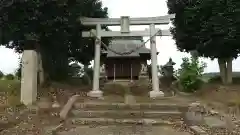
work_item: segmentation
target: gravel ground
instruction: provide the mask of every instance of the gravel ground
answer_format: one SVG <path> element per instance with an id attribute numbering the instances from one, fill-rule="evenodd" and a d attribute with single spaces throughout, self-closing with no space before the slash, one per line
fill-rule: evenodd
<path id="1" fill-rule="evenodd" d="M 42 135 L 47 127 L 54 127 L 60 124 L 60 119 L 58 117 L 54 116 L 38 116 L 35 114 L 27 114 L 26 116 L 25 114 L 25 119 L 24 119 L 18 124 L 11 128 L 4 130 L 1 133 L 0 131 L 0 135 L 35 135 Z"/>
<path id="2" fill-rule="evenodd" d="M 235 129 L 232 131 L 227 130 L 229 129 L 223 128 L 212 128 L 206 125 L 202 125 L 201 128 L 205 130 L 209 135 L 240 135 L 240 130 L 239 129 Z"/>

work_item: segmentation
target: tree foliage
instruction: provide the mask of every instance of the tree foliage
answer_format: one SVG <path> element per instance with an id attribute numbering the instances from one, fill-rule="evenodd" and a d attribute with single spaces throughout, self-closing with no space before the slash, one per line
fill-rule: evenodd
<path id="1" fill-rule="evenodd" d="M 220 60 L 220 69 L 222 74 L 226 74 L 226 69 L 227 67 L 231 68 L 231 63 L 233 58 L 237 58 L 240 48 L 239 42 L 240 38 L 240 16 L 239 18 L 240 10 L 240 1 L 236 0 L 174 0 L 168 0 L 167 3 L 169 9 L 169 13 L 173 13 L 177 14 L 173 22 L 174 27 L 172 29 L 173 39 L 175 39 L 178 49 L 182 51 L 188 52 L 192 50 L 197 50 L 200 56 L 208 57 L 213 59 L 216 58 Z M 229 73 L 232 69 L 227 69 Z M 232 78 L 229 75 L 228 78 Z"/>
<path id="2" fill-rule="evenodd" d="M 182 59 L 183 61 L 180 68 L 178 69 L 176 77 L 177 77 L 179 85 L 182 91 L 187 92 L 193 92 L 199 89 L 205 81 L 203 76 L 204 68 L 206 67 L 206 63 L 201 62 L 198 58 L 193 58 L 195 57 L 187 58 L 187 57 Z"/>
<path id="3" fill-rule="evenodd" d="M 4 74 L 1 70 L 0 73 L 0 79 L 4 77 Z"/>
<path id="4" fill-rule="evenodd" d="M 46 1 L 38 0 L 25 0 L 23 1 L 14 1 L 11 5 L 4 7 L 0 9 L 1 19 L 0 23 L 1 29 L 2 38 L 0 39 L 0 43 L 9 48 L 12 48 L 21 53 L 26 46 L 27 48 L 27 44 L 35 45 L 36 50 L 41 54 L 43 62 L 43 67 L 46 73 L 48 73 L 50 78 L 55 80 L 60 79 L 64 79 L 68 74 L 68 66 L 70 61 L 77 61 L 84 64 L 89 64 L 93 57 L 94 53 L 94 40 L 87 38 L 82 38 L 81 32 L 84 30 L 89 30 L 93 27 L 84 27 L 78 19 L 83 16 L 88 17 L 104 18 L 108 17 L 107 8 L 102 8 L 102 2 L 98 0 L 59 0 L 61 1 L 51 0 Z M 30 40 L 34 40 L 37 42 L 26 42 Z"/>
<path id="5" fill-rule="evenodd" d="M 5 79 L 10 80 L 14 80 L 14 78 L 15 78 L 13 74 L 7 74 L 6 76 L 5 74 Z"/>
<path id="6" fill-rule="evenodd" d="M 240 10 L 240 2 L 236 0 L 200 0 L 196 0 L 192 1 L 188 0 L 168 0 L 169 13 L 176 13 L 176 18 L 173 22 L 174 26 L 175 26 L 172 30 L 173 35 L 178 47 L 182 51 L 188 51 L 197 49 L 200 55 L 207 57 L 216 58 L 224 57 L 222 58 L 237 57 L 240 47 L 237 41 L 238 41 L 240 37 L 240 20 L 239 16 Z"/>
<path id="7" fill-rule="evenodd" d="M 15 76 L 19 79 L 20 79 L 22 74 L 21 75 L 22 62 L 20 60 L 19 66 L 16 70 L 15 72 Z"/>

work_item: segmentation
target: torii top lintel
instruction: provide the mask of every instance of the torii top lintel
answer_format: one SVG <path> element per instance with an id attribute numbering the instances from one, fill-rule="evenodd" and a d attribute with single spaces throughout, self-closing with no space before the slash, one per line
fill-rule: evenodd
<path id="1" fill-rule="evenodd" d="M 129 18 L 129 26 L 130 25 L 141 25 L 158 24 L 168 24 L 170 23 L 170 19 L 175 18 L 175 14 L 171 14 L 169 15 L 162 16 L 156 17 L 148 17 L 134 18 L 130 18 L 127 16 L 124 16 L 120 18 L 93 18 L 81 17 L 80 20 L 83 25 L 89 25 L 87 26 L 94 25 L 102 25 L 113 26 L 117 26 L 121 25 L 121 22 L 122 18 L 127 17 Z"/>

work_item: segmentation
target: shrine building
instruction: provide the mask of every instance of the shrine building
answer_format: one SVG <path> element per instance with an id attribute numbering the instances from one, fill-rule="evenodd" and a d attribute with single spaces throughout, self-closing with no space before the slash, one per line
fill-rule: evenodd
<path id="1" fill-rule="evenodd" d="M 141 77 L 147 77 L 147 60 L 151 60 L 151 50 L 145 47 L 142 37 L 126 37 L 124 38 L 120 38 L 114 39 L 110 42 L 108 50 L 101 53 L 101 61 L 102 65 L 101 67 L 100 76 L 103 77 L 107 78 L 107 80 L 137 80 Z M 114 51 L 122 53 L 125 52 L 132 52 L 130 51 L 135 50 L 131 53 L 122 54 L 118 54 L 114 53 Z M 143 44 L 143 47 L 139 47 L 142 46 Z M 138 48 L 137 50 L 135 49 Z"/>

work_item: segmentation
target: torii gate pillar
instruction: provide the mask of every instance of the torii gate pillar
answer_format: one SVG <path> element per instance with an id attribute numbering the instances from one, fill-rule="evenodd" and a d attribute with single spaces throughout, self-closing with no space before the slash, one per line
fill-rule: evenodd
<path id="1" fill-rule="evenodd" d="M 152 86 L 153 90 L 149 93 L 150 98 L 164 97 L 164 93 L 161 91 L 160 91 L 159 87 L 159 83 L 157 67 L 157 57 L 156 40 L 156 36 L 154 36 L 156 29 L 155 31 L 155 26 L 154 24 L 150 24 L 150 37 L 153 37 L 150 40 L 151 56 L 151 62 L 152 78 Z"/>
<path id="2" fill-rule="evenodd" d="M 101 98 L 103 93 L 99 88 L 99 84 L 100 68 L 100 61 L 101 45 L 101 36 L 100 34 L 101 30 L 101 26 L 102 25 L 98 24 L 96 26 L 96 32 L 97 38 L 95 40 L 95 49 L 94 62 L 94 66 L 93 83 L 93 88 L 88 94 L 88 96 L 92 97 Z"/>

